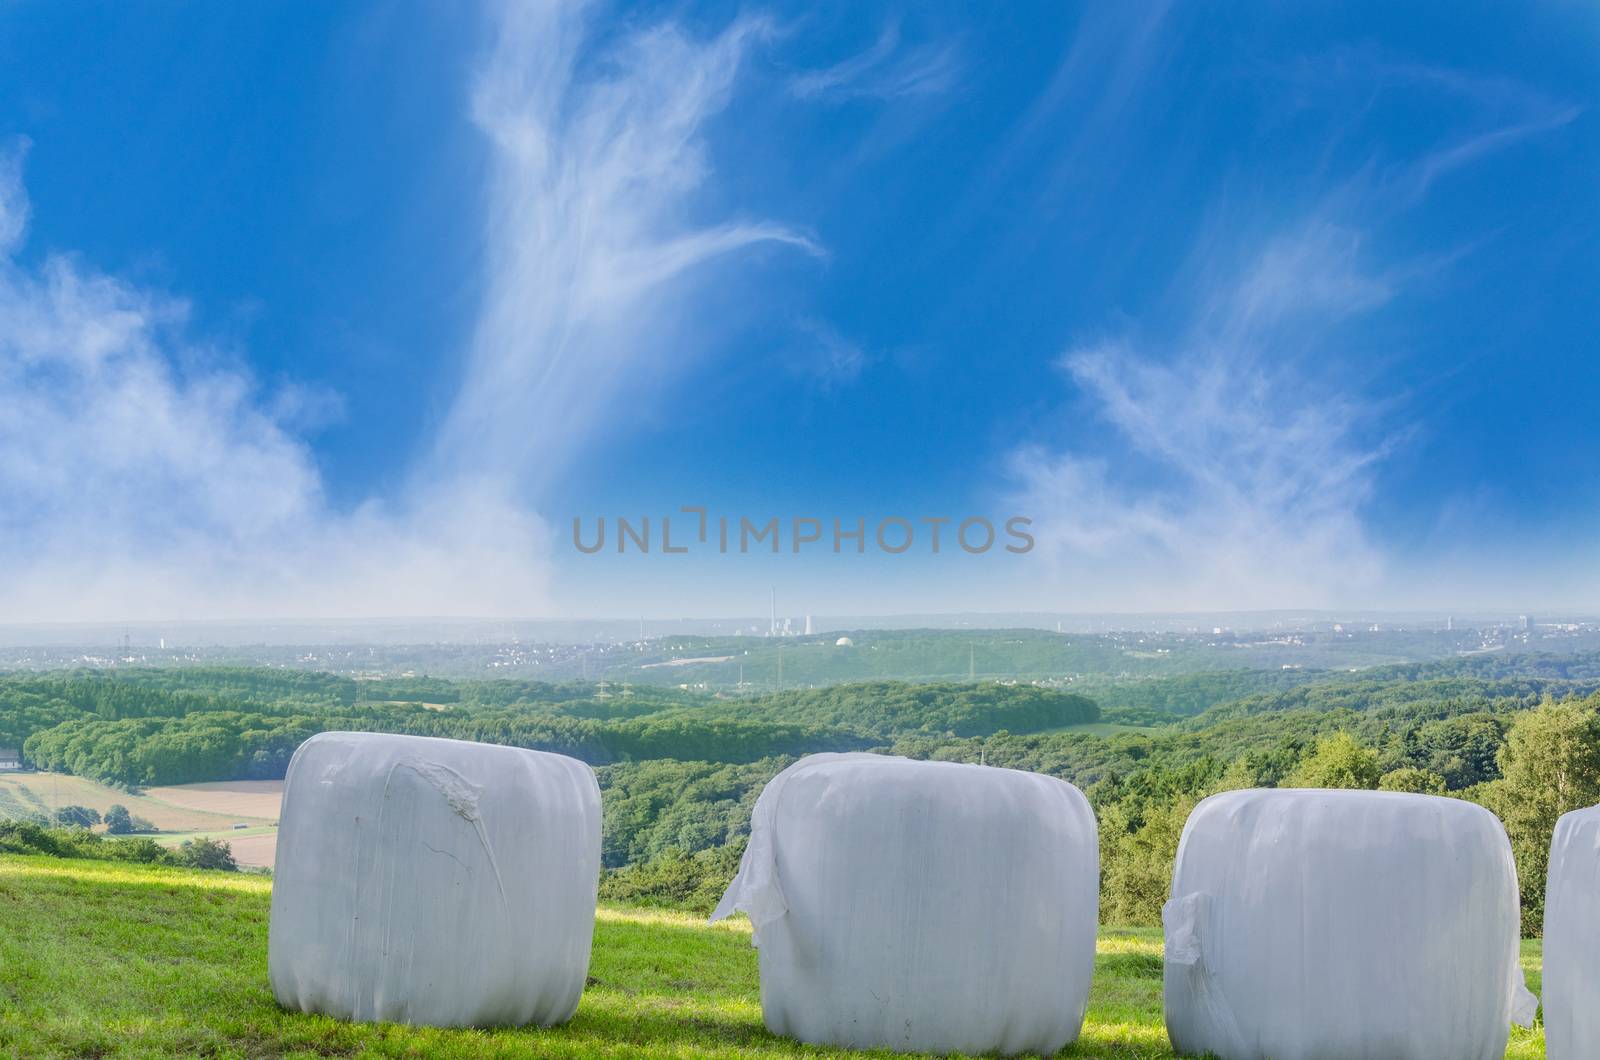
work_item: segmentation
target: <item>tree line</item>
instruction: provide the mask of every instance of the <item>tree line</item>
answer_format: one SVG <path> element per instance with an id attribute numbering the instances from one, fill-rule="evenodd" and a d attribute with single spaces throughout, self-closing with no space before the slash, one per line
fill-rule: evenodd
<path id="1" fill-rule="evenodd" d="M 944 738 L 1011 730 L 1025 732 L 1095 721 L 1099 709 L 1083 696 L 1025 685 L 884 683 L 729 700 L 675 694 L 597 697 L 594 687 L 544 686 L 529 682 L 463 683 L 449 702 L 355 697 L 344 678 L 310 681 L 315 675 L 219 671 L 144 671 L 129 679 L 96 675 L 49 679 L 0 679 L 1 737 L 17 738 L 30 764 L 125 786 L 282 777 L 296 747 L 311 735 L 326 730 L 378 731 L 497 743 L 567 754 L 597 766 L 663 759 L 740 764 L 816 752 L 883 749 L 910 732 Z M 387 687 L 377 693 L 440 696 L 444 689 Z M 276 692 L 277 700 L 247 699 Z"/>

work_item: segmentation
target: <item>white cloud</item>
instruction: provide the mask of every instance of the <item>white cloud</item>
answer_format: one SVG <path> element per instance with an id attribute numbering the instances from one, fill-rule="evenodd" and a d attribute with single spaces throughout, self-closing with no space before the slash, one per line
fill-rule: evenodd
<path id="1" fill-rule="evenodd" d="M 944 93 L 953 86 L 960 72 L 959 53 L 950 43 L 901 48 L 899 23 L 889 22 L 871 47 L 834 65 L 796 76 L 790 81 L 789 90 L 797 98 L 839 101 L 856 98 L 891 99 Z"/>
<path id="2" fill-rule="evenodd" d="M 799 232 L 761 221 L 696 222 L 691 214 L 710 172 L 698 129 L 725 102 L 745 51 L 766 32 L 762 23 L 745 19 L 707 42 L 665 25 L 629 35 L 603 57 L 588 55 L 582 6 L 504 4 L 492 8 L 494 45 L 479 71 L 471 115 L 488 137 L 493 161 L 485 221 L 486 269 L 484 305 L 465 357 L 462 387 L 432 449 L 400 495 L 337 510 L 326 498 L 316 458 L 301 434 L 341 414 L 338 397 L 290 383 L 270 394 L 189 334 L 183 301 L 115 279 L 59 254 L 33 269 L 16 259 L 29 220 L 18 146 L 0 158 L 0 622 L 273 617 L 531 615 L 549 612 L 550 536 L 536 509 L 540 488 L 625 395 L 682 367 L 683 312 L 694 300 L 696 271 L 714 259 L 763 242 L 817 251 Z"/>
<path id="3" fill-rule="evenodd" d="M 819 390 L 826 392 L 848 386 L 858 379 L 868 363 L 868 356 L 859 344 L 848 339 L 823 321 L 811 319 L 800 322 L 797 342 L 788 358 L 789 369 L 796 375 L 808 381 Z"/>
<path id="4" fill-rule="evenodd" d="M 1070 351 L 1060 364 L 1126 456 L 1117 462 L 1028 445 L 1012 453 L 1011 470 L 1020 487 L 1016 505 L 1036 519 L 1040 547 L 1056 565 L 1061 585 L 1078 607 L 1223 609 L 1332 605 L 1361 599 L 1385 574 L 1384 556 L 1369 535 L 1361 512 L 1371 493 L 1375 468 L 1394 439 L 1378 434 L 1382 405 L 1321 384 L 1277 344 L 1287 329 L 1328 329 L 1341 319 L 1377 308 L 1389 298 L 1389 283 L 1363 269 L 1355 238 L 1322 224 L 1269 243 L 1246 268 L 1199 299 L 1193 321 L 1157 350 L 1125 340 Z"/>
<path id="5" fill-rule="evenodd" d="M 1571 123 L 1579 111 L 1509 82 L 1423 66 L 1391 63 L 1369 52 L 1341 53 L 1275 72 L 1266 93 L 1287 85 L 1329 93 L 1331 129 L 1309 187 L 1291 185 L 1278 196 L 1259 190 L 1244 224 L 1215 224 L 1201 236 L 1163 310 L 1178 305 L 1176 324 L 1131 323 L 1108 339 L 1069 350 L 1059 364 L 1100 436 L 1081 429 L 1069 446 L 1023 441 L 1007 455 L 1015 505 L 1035 518 L 1039 547 L 1055 571 L 1034 597 L 1041 606 L 1117 610 L 1203 610 L 1357 606 L 1446 606 L 1518 599 L 1505 584 L 1533 585 L 1546 557 L 1404 553 L 1375 530 L 1371 511 L 1383 465 L 1415 436 L 1406 394 L 1370 394 L 1357 375 L 1362 362 L 1402 358 L 1405 351 L 1348 342 L 1386 306 L 1472 252 L 1476 232 L 1437 253 L 1385 260 L 1370 237 L 1424 202 L 1436 185 L 1469 163 Z M 1399 159 L 1362 155 L 1344 180 L 1329 174 L 1335 150 L 1378 94 L 1438 94 L 1462 113 L 1446 135 Z M 1036 110 L 1096 84 L 1069 60 Z M 1260 219 L 1285 213 L 1284 196 L 1303 203 L 1299 220 L 1260 235 Z M 1126 95 L 1133 100 L 1144 70 L 1134 67 Z"/>
<path id="6" fill-rule="evenodd" d="M 374 503 L 345 514 L 328 508 L 313 455 L 284 423 L 283 410 L 304 408 L 304 395 L 262 395 L 250 379 L 189 340 L 183 302 L 117 280 L 58 255 L 34 269 L 0 256 L 0 410 L 0 616 L 6 621 L 296 615 L 436 614 L 538 603 L 544 590 L 540 525 L 492 495 L 435 496 L 399 511 Z M 20 181 L 5 197 L 5 216 L 27 216 Z"/>
<path id="7" fill-rule="evenodd" d="M 1277 73 L 1296 91 L 1284 94 L 1295 99 L 1302 93 L 1346 101 L 1344 109 L 1361 117 L 1381 100 L 1443 103 L 1459 113 L 1448 132 L 1423 153 L 1401 161 L 1377 175 L 1381 192 L 1400 207 L 1414 205 L 1427 195 L 1437 180 L 1490 154 L 1570 124 L 1583 113 L 1581 108 L 1551 97 L 1517 80 L 1397 59 L 1369 46 L 1341 49 L 1300 60 Z M 1425 136 L 1433 127 L 1424 125 L 1416 131 Z"/>
<path id="8" fill-rule="evenodd" d="M 1520 141 L 1567 125 L 1578 117 L 1581 111 L 1574 107 L 1549 108 L 1516 123 L 1497 127 L 1464 140 L 1443 146 L 1423 158 L 1408 174 L 1408 193 L 1414 200 L 1423 197 L 1438 179 L 1486 155 Z"/>
<path id="9" fill-rule="evenodd" d="M 439 438 L 427 477 L 481 475 L 536 491 L 564 466 L 618 406 L 703 357 L 707 331 L 691 325 L 693 302 L 707 264 L 739 250 L 770 243 L 820 253 L 809 237 L 788 227 L 763 221 L 696 222 L 691 214 L 711 171 L 699 135 L 702 124 L 725 105 L 745 53 L 768 32 L 761 20 L 740 20 L 712 40 L 695 40 L 670 24 L 636 33 L 604 56 L 592 76 L 576 77 L 572 69 L 585 40 L 581 8 L 508 3 L 497 7 L 497 40 L 477 79 L 472 114 L 493 145 L 493 167 L 487 212 L 488 288 L 461 389 Z"/>
<path id="10" fill-rule="evenodd" d="M 1292 236 L 1269 241 L 1235 284 L 1225 285 L 1212 297 L 1212 324 L 1224 339 L 1248 344 L 1259 341 L 1267 333 L 1283 327 L 1301 327 L 1321 319 L 1335 321 L 1375 309 L 1394 296 L 1396 280 L 1389 275 L 1367 271 L 1360 259 L 1363 239 L 1358 231 L 1316 220 Z"/>
<path id="11" fill-rule="evenodd" d="M 9 254 L 19 245 L 26 230 L 29 217 L 29 204 L 22 178 L 22 166 L 30 142 L 24 138 L 19 138 L 8 145 L 0 146 L 0 255 Z"/>

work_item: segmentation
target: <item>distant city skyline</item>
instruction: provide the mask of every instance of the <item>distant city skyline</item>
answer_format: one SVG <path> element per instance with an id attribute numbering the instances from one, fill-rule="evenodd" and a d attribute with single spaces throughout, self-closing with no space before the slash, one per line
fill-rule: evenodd
<path id="1" fill-rule="evenodd" d="M 1558 611 L 1534 615 L 1510 612 L 1454 613 L 1359 610 L 1093 614 L 1040 612 L 855 615 L 787 614 L 774 604 L 769 616 L 529 618 L 398 618 L 355 620 L 199 621 L 0 624 L 0 647 L 88 646 L 167 651 L 203 646 L 384 644 L 388 645 L 621 642 L 679 636 L 731 636 L 760 638 L 827 637 L 842 631 L 877 630 L 1001 631 L 1011 629 L 1086 635 L 1142 632 L 1203 635 L 1262 634 L 1290 632 L 1470 631 L 1485 630 L 1600 632 L 1600 612 Z"/>

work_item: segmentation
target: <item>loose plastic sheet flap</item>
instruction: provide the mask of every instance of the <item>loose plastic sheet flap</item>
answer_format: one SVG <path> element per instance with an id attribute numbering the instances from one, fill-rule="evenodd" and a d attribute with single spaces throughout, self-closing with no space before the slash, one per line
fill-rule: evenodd
<path id="1" fill-rule="evenodd" d="M 1201 948 L 1198 935 L 1200 920 L 1204 912 L 1207 896 L 1199 893 L 1191 893 L 1181 898 L 1170 900 L 1163 905 L 1162 914 L 1165 938 L 1165 959 L 1167 963 L 1188 966 L 1196 965 L 1201 959 Z"/>

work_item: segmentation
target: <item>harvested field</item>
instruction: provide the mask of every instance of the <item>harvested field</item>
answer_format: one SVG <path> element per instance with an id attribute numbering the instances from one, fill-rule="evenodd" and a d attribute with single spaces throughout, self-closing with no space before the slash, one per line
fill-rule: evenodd
<path id="1" fill-rule="evenodd" d="M 282 781 L 255 781 L 165 787 L 135 795 L 79 776 L 46 772 L 0 773 L 0 817 L 25 817 L 40 813 L 47 814 L 67 805 L 81 805 L 103 813 L 114 804 L 124 805 L 133 815 L 147 819 L 162 832 L 224 831 L 236 823 L 255 825 L 276 823 Z"/>
<path id="2" fill-rule="evenodd" d="M 237 863 L 242 867 L 273 868 L 275 861 L 275 851 L 278 833 L 275 827 L 261 826 L 242 829 L 212 830 L 186 833 L 163 834 L 154 838 L 164 846 L 175 848 L 188 840 L 203 837 L 227 843 Z"/>
<path id="3" fill-rule="evenodd" d="M 278 818 L 284 782 L 279 780 L 210 782 L 145 789 L 145 795 L 175 807 L 221 815 L 241 820 L 252 819 L 274 821 Z"/>

